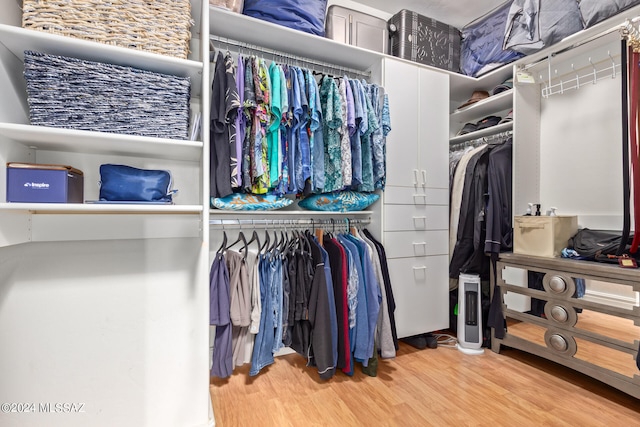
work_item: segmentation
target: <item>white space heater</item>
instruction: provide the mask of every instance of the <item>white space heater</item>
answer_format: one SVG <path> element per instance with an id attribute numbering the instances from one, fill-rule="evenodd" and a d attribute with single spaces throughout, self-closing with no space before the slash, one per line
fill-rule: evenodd
<path id="1" fill-rule="evenodd" d="M 485 351 L 481 348 L 482 344 L 482 320 L 481 297 L 481 281 L 479 275 L 460 274 L 459 278 L 458 293 L 457 335 L 457 346 L 458 350 L 466 354 L 481 354 Z"/>

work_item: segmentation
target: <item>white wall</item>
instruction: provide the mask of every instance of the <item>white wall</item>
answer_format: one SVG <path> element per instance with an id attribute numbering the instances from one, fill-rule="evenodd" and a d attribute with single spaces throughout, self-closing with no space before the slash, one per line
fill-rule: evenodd
<path id="1" fill-rule="evenodd" d="M 580 227 L 621 230 L 623 206 L 621 108 L 620 94 L 621 90 L 621 77 L 600 80 L 597 84 L 586 84 L 578 90 L 573 90 L 541 100 L 540 154 L 540 200 L 544 212 L 552 206 L 558 207 L 558 214 L 578 214 Z"/>

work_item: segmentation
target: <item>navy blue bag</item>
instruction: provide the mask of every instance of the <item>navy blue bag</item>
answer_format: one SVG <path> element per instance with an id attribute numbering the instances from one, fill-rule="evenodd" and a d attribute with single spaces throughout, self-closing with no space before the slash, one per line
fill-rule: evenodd
<path id="1" fill-rule="evenodd" d="M 503 49 L 504 35 L 508 15 L 512 1 L 507 1 L 486 15 L 462 28 L 461 33 L 461 47 L 460 68 L 462 73 L 469 76 L 475 77 L 518 59 L 524 55 L 515 51 Z"/>
<path id="2" fill-rule="evenodd" d="M 327 0 L 245 0 L 244 5 L 243 14 L 290 28 L 325 37 L 325 21 Z"/>
<path id="3" fill-rule="evenodd" d="M 172 196 L 175 191 L 171 189 L 172 185 L 172 181 L 170 173 L 164 170 L 150 170 L 140 169 L 125 165 L 107 164 L 100 165 L 100 176 L 101 176 L 99 197 L 101 201 L 110 202 L 137 202 L 172 203 Z"/>

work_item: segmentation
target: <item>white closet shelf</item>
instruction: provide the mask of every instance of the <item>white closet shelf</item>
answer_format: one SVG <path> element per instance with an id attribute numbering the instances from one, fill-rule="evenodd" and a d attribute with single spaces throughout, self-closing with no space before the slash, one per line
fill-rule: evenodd
<path id="1" fill-rule="evenodd" d="M 0 24 L 0 42 L 8 48 L 20 61 L 24 61 L 24 50 L 31 50 L 49 54 L 73 57 L 81 59 L 137 68 L 154 72 L 182 77 L 189 77 L 191 82 L 191 97 L 200 97 L 202 91 L 201 78 L 203 67 L 202 62 L 168 56 L 89 41 L 8 25 Z"/>
<path id="2" fill-rule="evenodd" d="M 509 122 L 507 123 L 499 124 L 482 130 L 473 132 L 463 135 L 454 137 L 449 140 L 450 145 L 453 145 L 459 143 L 476 139 L 512 130 L 513 126 L 513 122 Z"/>
<path id="3" fill-rule="evenodd" d="M 113 214 L 200 214 L 204 208 L 200 205 L 152 205 L 142 204 L 138 205 L 128 204 L 95 204 L 87 203 L 83 204 L 43 203 L 0 203 L 0 211 L 28 211 L 35 214 L 41 213 L 46 214 L 60 213 L 67 214 L 77 213 L 78 214 L 96 214 L 100 213 Z"/>
<path id="4" fill-rule="evenodd" d="M 0 140 L 7 139 L 24 144 L 30 148 L 57 151 L 118 155 L 138 156 L 174 160 L 200 161 L 202 155 L 203 141 L 196 141 L 165 139 L 119 134 L 88 131 L 8 123 L 0 123 Z"/>
<path id="5" fill-rule="evenodd" d="M 315 59 L 341 66 L 362 70 L 366 70 L 381 60 L 385 55 L 369 50 L 340 43 L 330 39 L 303 32 L 237 13 L 214 7 L 210 7 L 210 33 L 220 37 L 241 41 L 245 43 L 288 53 L 293 56 L 311 57 Z"/>
<path id="6" fill-rule="evenodd" d="M 513 88 L 475 103 L 463 109 L 454 111 L 450 116 L 450 121 L 454 123 L 465 123 L 470 121 L 473 119 L 479 119 L 491 114 L 511 108 L 513 103 Z"/>
<path id="7" fill-rule="evenodd" d="M 374 65 L 379 64 L 382 58 L 390 58 L 449 75 L 451 80 L 452 99 L 467 97 L 479 86 L 478 79 L 435 67 L 425 65 L 382 53 L 342 43 L 329 39 L 289 28 L 220 8 L 210 6 L 210 33 L 219 37 L 243 42 L 247 44 L 289 53 L 292 56 L 298 55 L 303 57 L 312 58 L 339 66 L 366 71 Z M 497 85 L 511 75 L 511 69 L 507 70 L 500 70 L 489 73 L 484 79 L 484 84 Z M 225 46 L 223 40 L 220 45 Z"/>

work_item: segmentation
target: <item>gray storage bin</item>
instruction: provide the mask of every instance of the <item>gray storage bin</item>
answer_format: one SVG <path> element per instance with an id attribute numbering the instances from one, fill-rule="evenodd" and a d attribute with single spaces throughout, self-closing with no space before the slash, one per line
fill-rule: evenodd
<path id="1" fill-rule="evenodd" d="M 389 38 L 388 25 L 386 21 L 377 17 L 336 5 L 332 5 L 328 9 L 326 20 L 325 36 L 332 39 L 340 42 L 383 53 L 389 53 Z"/>
<path id="2" fill-rule="evenodd" d="M 391 55 L 416 62 L 459 73 L 460 65 L 460 48 L 461 42 L 460 31 L 454 27 L 436 20 L 405 9 L 403 9 L 392 17 L 389 21 L 389 25 L 391 41 Z"/>

